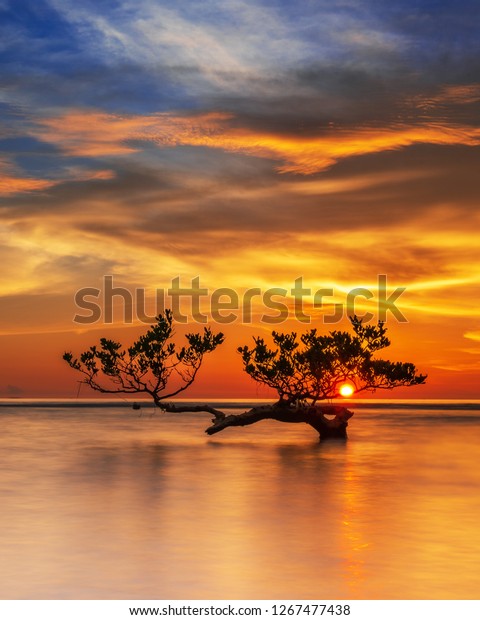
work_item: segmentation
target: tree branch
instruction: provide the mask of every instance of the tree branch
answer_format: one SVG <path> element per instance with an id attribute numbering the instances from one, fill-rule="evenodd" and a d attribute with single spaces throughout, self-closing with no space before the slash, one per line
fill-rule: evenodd
<path id="1" fill-rule="evenodd" d="M 226 419 L 226 414 L 221 411 L 214 408 L 210 406 L 205 404 L 199 405 L 182 405 L 160 401 L 157 405 L 167 412 L 174 413 L 197 412 L 206 412 L 214 415 L 213 423 L 219 421 Z"/>
<path id="2" fill-rule="evenodd" d="M 280 422 L 291 423 L 307 423 L 319 432 L 321 439 L 332 437 L 346 438 L 346 428 L 353 413 L 344 407 L 335 405 L 320 405 L 295 407 L 291 405 L 280 403 L 272 405 L 265 405 L 253 408 L 240 414 L 234 414 L 213 420 L 213 424 L 204 431 L 211 436 L 229 427 L 250 425 L 263 420 L 272 419 Z M 328 418 L 324 416 L 333 416 L 333 418 Z"/>

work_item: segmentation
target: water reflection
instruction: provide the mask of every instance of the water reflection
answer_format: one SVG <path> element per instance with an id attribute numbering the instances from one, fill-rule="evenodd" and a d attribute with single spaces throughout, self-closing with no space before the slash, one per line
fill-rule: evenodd
<path id="1" fill-rule="evenodd" d="M 480 423 L 445 427 L 437 419 L 436 426 L 411 430 L 392 416 L 393 421 L 364 417 L 351 441 L 319 444 L 303 425 L 281 426 L 268 422 L 212 439 L 202 436 L 205 420 L 199 416 L 150 418 L 106 410 L 71 412 L 38 409 L 3 417 L 0 459 L 2 510 L 0 516 L 1 547 L 0 594 L 3 598 L 89 598 L 250 599 L 387 598 L 476 598 L 479 586 L 477 563 L 480 541 L 476 519 L 480 509 L 479 488 L 480 476 L 476 460 Z"/>

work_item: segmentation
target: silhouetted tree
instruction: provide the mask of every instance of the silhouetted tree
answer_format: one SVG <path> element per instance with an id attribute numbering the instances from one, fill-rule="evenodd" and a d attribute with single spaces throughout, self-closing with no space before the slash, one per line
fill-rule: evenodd
<path id="1" fill-rule="evenodd" d="M 186 335 L 189 345 L 177 352 L 171 340 L 173 332 L 171 311 L 167 311 L 150 330 L 128 349 L 124 351 L 119 343 L 102 338 L 100 350 L 93 346 L 76 360 L 71 353 L 65 353 L 64 358 L 70 366 L 86 375 L 83 381 L 99 392 L 145 393 L 151 397 L 155 404 L 170 412 L 205 411 L 215 415 L 206 432 L 211 435 L 231 426 L 246 426 L 267 418 L 292 423 L 307 423 L 318 431 L 322 439 L 330 437 L 346 438 L 346 431 L 352 412 L 340 405 L 321 404 L 322 401 L 338 397 L 341 385 L 350 384 L 355 392 L 418 385 L 425 382 L 427 376 L 419 374 L 414 364 L 377 359 L 374 354 L 390 345 L 384 324 L 365 325 L 356 317 L 350 318 L 354 334 L 343 331 L 333 331 L 326 335 L 318 335 L 315 328 L 299 336 L 295 333 L 272 333 L 273 347 L 267 345 L 263 338 L 256 337 L 252 349 L 247 346 L 238 348 L 246 373 L 255 380 L 275 390 L 279 400 L 273 404 L 255 407 L 240 414 L 228 415 L 208 405 L 179 405 L 164 401 L 177 395 L 192 384 L 200 367 L 204 354 L 212 351 L 223 342 L 223 334 L 215 335 L 206 327 L 203 336 L 196 334 Z M 174 371 L 183 383 L 168 393 L 167 382 Z M 114 383 L 114 388 L 103 387 L 98 378 L 100 372 Z"/>
<path id="2" fill-rule="evenodd" d="M 374 358 L 374 353 L 389 346 L 391 341 L 386 337 L 386 329 L 384 323 L 372 326 L 365 325 L 356 317 L 351 318 L 354 335 L 341 331 L 334 331 L 326 335 L 318 335 L 316 329 L 312 329 L 298 338 L 295 332 L 288 334 L 272 332 L 274 348 L 267 347 L 263 338 L 254 338 L 255 346 L 250 349 L 246 346 L 238 349 L 242 357 L 245 371 L 256 381 L 264 384 L 276 390 L 281 402 L 292 403 L 301 400 L 307 400 L 314 405 L 319 400 L 335 398 L 339 395 L 339 387 L 347 382 L 353 385 L 356 393 L 367 390 L 390 389 L 400 386 L 409 386 L 424 383 L 426 376 L 418 375 L 415 367 L 412 363 L 392 362 Z"/>
<path id="3" fill-rule="evenodd" d="M 215 334 L 208 328 L 204 328 L 203 334 L 194 333 L 185 335 L 188 345 L 178 349 L 172 339 L 174 335 L 172 311 L 168 310 L 157 317 L 157 323 L 128 348 L 124 348 L 120 343 L 104 338 L 100 339 L 100 347 L 93 346 L 76 358 L 69 352 L 64 353 L 63 358 L 71 367 L 84 375 L 82 382 L 99 392 L 104 393 L 144 394 L 150 397 L 157 406 L 177 411 L 178 407 L 164 403 L 165 399 L 173 398 L 188 388 L 194 381 L 202 363 L 204 355 L 213 351 L 225 340 L 222 333 Z M 208 408 L 212 413 L 214 408 Z"/>
<path id="4" fill-rule="evenodd" d="M 206 431 L 211 434 L 230 426 L 245 425 L 257 422 L 261 419 L 274 419 L 285 422 L 303 422 L 309 424 L 317 430 L 322 438 L 333 437 L 346 437 L 347 420 L 354 414 L 344 407 L 336 405 L 321 405 L 317 403 L 340 396 L 340 388 L 346 384 L 352 386 L 354 393 L 423 384 L 427 377 L 418 373 L 415 364 L 376 359 L 373 354 L 390 345 L 384 323 L 380 322 L 376 325 L 363 325 L 359 318 L 351 317 L 354 335 L 344 331 L 333 331 L 326 335 L 318 335 L 315 328 L 299 336 L 294 332 L 288 334 L 272 332 L 273 347 L 268 346 L 262 337 L 254 338 L 254 347 L 243 346 L 239 348 L 245 370 L 254 380 L 275 390 L 279 397 L 278 402 L 270 406 L 258 407 L 235 417 L 230 416 L 216 422 Z"/>

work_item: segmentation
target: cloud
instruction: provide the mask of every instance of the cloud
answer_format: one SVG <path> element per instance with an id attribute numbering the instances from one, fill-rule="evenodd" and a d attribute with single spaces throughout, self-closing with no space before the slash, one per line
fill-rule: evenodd
<path id="1" fill-rule="evenodd" d="M 40 179 L 24 178 L 0 173 L 0 195 L 5 195 L 28 192 L 40 191 L 55 185 L 55 181 Z"/>
<path id="2" fill-rule="evenodd" d="M 438 153 L 438 147 L 419 145 L 409 152 L 395 151 L 346 160 L 318 176 L 276 175 L 266 161 L 235 154 L 226 158 L 218 148 L 197 150 L 183 147 L 177 151 L 161 150 L 147 153 L 144 160 L 134 162 L 130 159 L 115 166 L 115 176 L 106 181 L 63 184 L 51 189 L 48 195 L 17 197 L 9 201 L 10 210 L 3 221 L 12 222 L 11 237 L 20 241 L 27 239 L 42 252 L 49 239 L 60 227 L 62 235 L 55 245 L 59 254 L 90 254 L 111 258 L 120 272 L 153 274 L 157 265 L 165 266 L 165 271 L 188 272 L 197 265 L 204 270 L 228 268 L 219 264 L 235 254 L 245 253 L 245 259 L 234 261 L 246 271 L 254 262 L 256 270 L 267 271 L 265 259 L 259 258 L 266 247 L 266 230 L 271 255 L 292 255 L 275 262 L 278 269 L 293 273 L 297 268 L 331 270 L 331 257 L 335 256 L 335 275 L 348 279 L 354 265 L 354 273 L 361 279 L 386 270 L 402 280 L 419 280 L 435 266 L 438 278 L 451 279 L 464 272 L 469 277 L 476 269 L 474 257 L 477 240 L 472 225 L 476 212 L 476 186 L 472 179 L 477 159 L 475 150 L 467 147 L 445 147 Z M 215 248 L 214 253 L 204 251 L 206 247 Z"/>
<path id="3" fill-rule="evenodd" d="M 49 179 L 31 178 L 7 174 L 2 174 L 0 168 L 0 196 L 6 196 L 43 191 L 65 182 L 80 182 L 100 180 L 108 180 L 114 177 L 114 173 L 110 170 L 100 170 L 88 172 L 83 170 L 77 170 L 74 168 L 70 168 L 65 171 L 65 177 L 58 179 Z"/>
<path id="4" fill-rule="evenodd" d="M 52 0 L 48 3 L 67 26 L 85 64 L 108 67 L 112 72 L 127 66 L 135 66 L 151 74 L 151 87 L 161 99 L 175 91 L 177 107 L 202 105 L 210 98 L 244 97 L 261 101 L 273 93 L 278 99 L 290 84 L 289 76 L 312 67 L 335 74 L 356 76 L 355 86 L 363 73 L 392 93 L 392 101 L 407 82 L 423 88 L 447 81 L 472 80 L 475 73 L 471 68 L 478 51 L 478 39 L 474 26 L 479 11 L 465 0 L 454 6 L 450 2 L 430 7 L 409 1 L 399 7 L 391 3 L 380 4 L 374 0 L 362 2 L 319 2 L 290 6 L 285 2 L 232 1 L 210 0 L 172 4 L 155 0 L 125 0 L 112 10 L 110 3 L 96 3 L 86 0 L 80 4 L 69 0 Z M 163 76 L 160 89 L 154 81 L 159 68 Z"/>
<path id="5" fill-rule="evenodd" d="M 479 10 L 464 0 L 454 7 L 450 3 L 429 7 L 408 1 L 400 8 L 390 2 L 380 6 L 376 0 L 361 2 L 304 2 L 299 8 L 280 2 L 206 0 L 202 2 L 167 3 L 163 0 L 124 0 L 120 3 L 64 0 L 39 0 L 22 7 L 24 11 L 11 11 L 4 14 L 2 38 L 7 50 L 2 81 L 15 101 L 24 103 L 94 105 L 117 111 L 147 108 L 151 110 L 206 108 L 209 102 L 221 100 L 220 110 L 239 97 L 256 106 L 266 105 L 273 116 L 274 109 L 267 100 L 300 99 L 307 93 L 312 104 L 316 93 L 335 112 L 339 91 L 334 88 L 342 86 L 344 95 L 341 104 L 351 111 L 357 103 L 372 114 L 382 113 L 382 106 L 367 106 L 362 94 L 379 94 L 391 104 L 406 89 L 432 89 L 439 84 L 473 81 L 478 73 L 474 65 L 478 47 L 475 25 Z M 315 112 L 322 114 L 322 105 L 315 105 Z"/>
<path id="6" fill-rule="evenodd" d="M 96 56 L 110 66 L 120 63 L 131 63 L 154 66 L 160 65 L 178 68 L 177 81 L 187 80 L 191 86 L 196 82 L 200 88 L 205 88 L 206 82 L 212 87 L 238 89 L 243 76 L 248 77 L 256 74 L 261 66 L 283 58 L 290 61 L 302 58 L 305 45 L 300 38 L 292 36 L 287 23 L 277 11 L 254 2 L 231 0 L 227 3 L 208 1 L 200 5 L 188 4 L 175 6 L 146 0 L 139 2 L 124 2 L 115 13 L 103 10 L 101 5 L 92 6 L 57 0 L 51 2 L 63 19 L 89 39 L 88 54 L 95 50 Z M 196 81 L 190 70 L 182 74 L 184 68 L 193 69 L 197 75 Z M 237 80 L 233 83 L 228 75 L 234 71 Z"/>
<path id="7" fill-rule="evenodd" d="M 44 179 L 23 177 L 19 175 L 13 163 L 0 159 L 0 195 L 7 195 L 26 192 L 34 192 L 44 190 L 54 185 L 55 181 Z"/>
<path id="8" fill-rule="evenodd" d="M 19 194 L 44 192 L 48 189 L 65 182 L 83 182 L 105 180 L 110 180 L 116 175 L 112 170 L 106 169 L 89 169 L 84 165 L 76 165 L 65 162 L 56 168 L 64 168 L 61 172 L 57 170 L 54 178 L 46 178 L 50 171 L 46 171 L 44 178 L 30 174 L 14 162 L 4 157 L 0 162 L 0 197 L 9 197 Z M 35 154 L 36 159 L 41 159 L 42 155 L 41 150 Z"/>
<path id="9" fill-rule="evenodd" d="M 464 334 L 464 337 L 468 339 L 476 341 L 480 341 L 480 331 L 469 331 Z"/>
<path id="10" fill-rule="evenodd" d="M 167 113 L 141 116 L 135 115 L 123 116 L 76 110 L 54 117 L 37 119 L 31 131 L 35 138 L 51 143 L 68 155 L 98 157 L 128 155 L 140 150 L 142 142 L 152 142 L 163 148 L 182 146 L 189 146 L 219 149 L 224 151 L 280 161 L 276 168 L 282 173 L 315 174 L 346 158 L 404 148 L 415 144 L 456 145 L 476 146 L 480 144 L 480 128 L 458 123 L 443 123 L 427 120 L 413 125 L 403 122 L 381 126 L 364 126 L 352 128 L 328 127 L 317 135 L 296 137 L 240 127 L 233 122 L 232 115 L 219 112 L 180 116 Z"/>
<path id="11" fill-rule="evenodd" d="M 218 133 L 220 122 L 229 118 L 228 115 L 215 113 L 200 115 L 192 117 L 167 114 L 150 115 L 117 115 L 77 110 L 56 117 L 36 119 L 32 132 L 36 138 L 54 144 L 68 155 L 87 157 L 101 157 L 131 154 L 140 150 L 142 146 L 132 144 L 136 142 L 156 142 L 164 146 L 175 146 L 179 144 L 199 144 L 208 139 L 208 135 Z"/>
<path id="12" fill-rule="evenodd" d="M 480 103 L 480 84 L 476 83 L 470 84 L 453 84 L 442 87 L 438 92 L 427 97 L 421 94 L 412 98 L 412 102 L 416 108 L 426 110 L 430 110 L 441 107 L 445 107 L 451 105 L 463 105 L 476 103 Z"/>

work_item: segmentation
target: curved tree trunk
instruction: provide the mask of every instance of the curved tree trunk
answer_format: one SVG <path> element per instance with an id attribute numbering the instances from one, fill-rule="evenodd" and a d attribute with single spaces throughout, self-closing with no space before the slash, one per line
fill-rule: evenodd
<path id="1" fill-rule="evenodd" d="M 348 421 L 354 414 L 344 407 L 336 405 L 295 406 L 278 403 L 271 405 L 266 405 L 255 407 L 243 413 L 227 415 L 223 412 L 206 405 L 177 405 L 173 403 L 163 403 L 159 404 L 165 411 L 175 413 L 198 411 L 205 411 L 214 415 L 211 426 L 206 429 L 207 434 L 212 435 L 221 431 L 228 427 L 250 425 L 265 419 L 271 419 L 288 423 L 306 423 L 313 427 L 319 434 L 321 440 L 332 438 L 347 439 L 347 431 Z"/>

